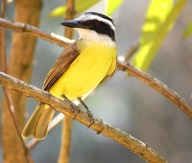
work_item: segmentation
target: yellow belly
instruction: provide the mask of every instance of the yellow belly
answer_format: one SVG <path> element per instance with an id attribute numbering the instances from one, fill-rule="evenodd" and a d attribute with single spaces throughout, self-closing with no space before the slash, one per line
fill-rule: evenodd
<path id="1" fill-rule="evenodd" d="M 70 99 L 70 100 L 74 100 L 75 98 L 83 96 L 85 94 L 97 86 L 106 76 L 111 74 L 115 70 L 116 64 L 116 47 L 109 47 L 105 45 L 98 43 L 93 42 L 91 43 L 79 42 L 78 46 L 81 49 L 81 53 L 71 65 L 68 69 L 55 83 L 50 89 L 50 93 L 58 97 L 62 95 L 64 95 Z"/>

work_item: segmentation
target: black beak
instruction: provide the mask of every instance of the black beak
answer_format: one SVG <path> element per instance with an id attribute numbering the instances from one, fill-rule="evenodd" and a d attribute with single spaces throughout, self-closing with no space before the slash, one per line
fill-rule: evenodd
<path id="1" fill-rule="evenodd" d="M 85 28 L 85 27 L 80 21 L 76 20 L 67 20 L 63 22 L 60 24 L 67 27 L 76 28 Z"/>

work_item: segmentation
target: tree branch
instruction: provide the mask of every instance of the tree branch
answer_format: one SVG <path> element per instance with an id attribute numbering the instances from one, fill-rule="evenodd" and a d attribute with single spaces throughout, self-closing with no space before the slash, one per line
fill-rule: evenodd
<path id="1" fill-rule="evenodd" d="M 143 81 L 148 85 L 155 89 L 155 90 L 159 92 L 165 96 L 171 101 L 175 104 L 192 120 L 192 106 L 188 104 L 185 100 L 180 97 L 176 92 L 169 88 L 164 84 L 155 78 L 152 77 L 146 73 L 142 72 L 141 70 L 137 69 L 134 67 L 130 65 L 127 65 L 121 62 L 118 62 L 117 69 L 124 71 L 129 74 L 136 77 L 137 78 Z"/>
<path id="2" fill-rule="evenodd" d="M 36 27 L 30 25 L 17 22 L 12 22 L 8 20 L 0 18 L 0 25 L 1 27 L 9 29 L 14 31 L 27 33 L 31 35 L 35 36 L 56 44 L 60 46 L 66 47 L 68 44 L 72 42 L 71 40 L 64 37 L 57 38 L 55 34 L 53 32 L 51 35 L 46 33 L 42 31 Z"/>
<path id="3" fill-rule="evenodd" d="M 54 108 L 58 111 L 74 119 L 87 126 L 91 125 L 90 124 L 90 120 L 86 113 L 81 112 L 75 116 L 75 112 L 72 103 L 71 103 L 67 101 L 62 101 L 45 91 L 43 91 L 37 88 L 22 81 L 12 77 L 2 72 L 0 72 L 0 84 L 6 87 L 22 93 L 28 96 L 32 97 L 41 102 L 49 105 Z M 140 141 L 132 136 L 121 130 L 97 118 L 93 118 L 95 119 L 94 124 L 89 127 L 94 130 L 99 134 L 102 134 L 118 142 L 122 145 L 129 149 L 133 152 L 136 153 L 144 159 L 150 162 L 154 162 L 162 163 L 167 162 L 165 159 L 146 144 Z"/>
<path id="4" fill-rule="evenodd" d="M 64 117 L 63 113 L 60 113 L 54 117 L 51 122 L 48 128 L 48 133 L 52 131 L 63 119 Z M 30 150 L 34 148 L 40 141 L 36 139 L 32 138 L 27 144 L 27 146 L 29 149 Z M 96 89 L 94 89 L 82 97 L 83 101 L 84 100 L 88 97 L 89 97 L 89 95 Z M 77 101 L 73 101 L 74 104 L 78 106 L 79 106 L 80 102 L 79 104 L 79 101 L 75 100 Z"/>

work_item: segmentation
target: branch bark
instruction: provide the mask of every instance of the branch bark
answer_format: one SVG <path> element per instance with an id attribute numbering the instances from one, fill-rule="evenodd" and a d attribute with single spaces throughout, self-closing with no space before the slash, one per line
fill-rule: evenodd
<path id="1" fill-rule="evenodd" d="M 49 105 L 54 108 L 58 111 L 74 119 L 87 126 L 91 125 L 90 124 L 90 120 L 86 113 L 80 112 L 79 114 L 75 115 L 75 111 L 73 107 L 72 103 L 71 103 L 67 101 L 62 101 L 59 99 L 46 92 L 39 89 L 22 81 L 8 75 L 2 72 L 0 72 L 0 84 L 5 87 L 7 87 L 14 90 L 24 94 L 24 95 L 32 97 L 39 101 L 40 101 Z M 94 124 L 89 127 L 94 130 L 99 134 L 102 134 L 116 141 L 133 152 L 138 154 L 141 157 L 147 161 L 155 163 L 163 163 L 167 162 L 165 159 L 146 144 L 137 139 L 123 131 L 97 118 L 93 118 L 95 119 Z"/>
<path id="2" fill-rule="evenodd" d="M 53 34 L 47 34 L 47 33 L 42 31 L 38 28 L 31 25 L 18 22 L 14 22 L 4 19 L 0 18 L 0 25 L 1 27 L 9 29 L 14 31 L 28 34 L 36 37 L 41 38 L 48 41 L 56 44 L 60 46 L 66 47 L 68 44 L 74 42 L 70 40 L 70 39 L 62 37 L 58 38 L 56 34 L 52 33 Z"/>

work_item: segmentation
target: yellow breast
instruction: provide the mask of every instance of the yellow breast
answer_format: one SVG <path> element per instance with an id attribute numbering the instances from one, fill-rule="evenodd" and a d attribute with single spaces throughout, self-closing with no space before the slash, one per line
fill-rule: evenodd
<path id="1" fill-rule="evenodd" d="M 109 46 L 96 42 L 86 42 L 81 40 L 80 42 L 79 40 L 78 46 L 80 50 L 80 54 L 67 70 L 56 82 L 52 87 L 50 90 L 50 93 L 58 97 L 62 96 L 60 95 L 64 95 L 67 97 L 71 100 L 82 96 L 94 88 L 107 76 L 111 74 L 115 70 L 116 64 L 116 47 L 114 46 Z"/>

